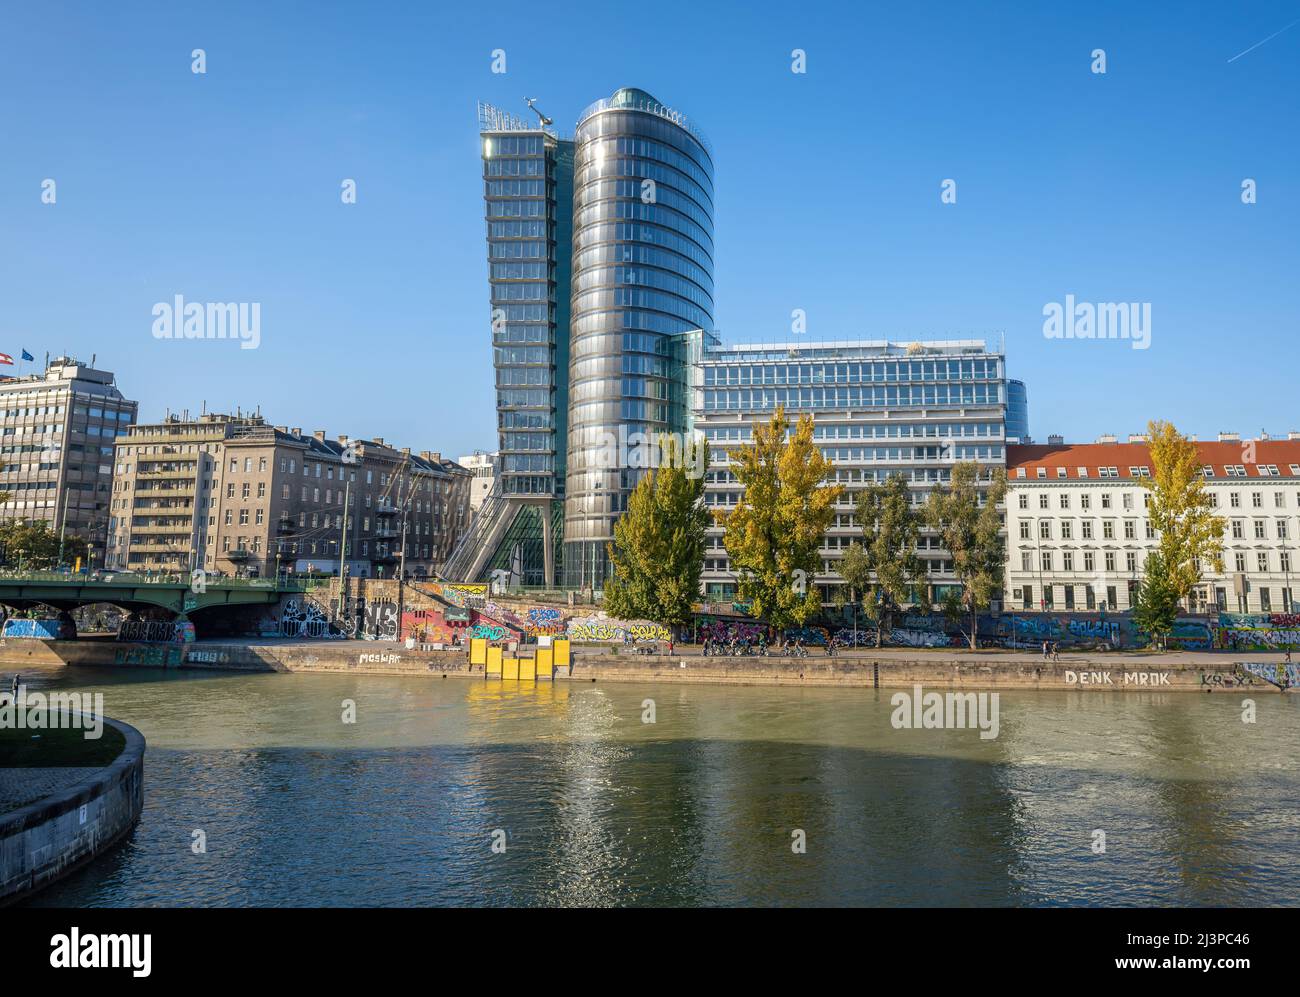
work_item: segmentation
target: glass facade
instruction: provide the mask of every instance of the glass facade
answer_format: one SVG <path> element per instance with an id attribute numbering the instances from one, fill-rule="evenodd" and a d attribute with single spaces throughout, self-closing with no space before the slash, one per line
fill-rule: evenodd
<path id="1" fill-rule="evenodd" d="M 567 469 L 564 527 L 564 582 L 567 587 L 601 586 L 608 571 L 606 544 L 642 471 L 608 464 L 606 441 L 624 433 L 685 432 L 691 420 L 692 401 L 684 374 L 693 336 L 713 329 L 713 164 L 706 141 L 684 118 L 641 90 L 625 89 L 589 107 L 581 116 L 574 139 L 572 294 L 570 333 Z"/>
<path id="2" fill-rule="evenodd" d="M 562 496 L 564 491 L 571 255 L 573 146 L 538 125 L 531 125 L 486 104 L 479 107 L 482 146 L 492 328 L 500 450 L 499 491 L 503 496 Z"/>
<path id="3" fill-rule="evenodd" d="M 1006 433 L 1008 438 L 1015 438 L 1023 442 L 1028 442 L 1030 435 L 1027 390 L 1023 380 L 1007 380 L 1007 414 Z"/>
<path id="4" fill-rule="evenodd" d="M 828 480 L 846 488 L 822 544 L 822 567 L 814 579 L 828 600 L 843 581 L 836 568 L 843 553 L 863 532 L 855 517 L 856 492 L 898 474 L 908 482 L 913 504 L 919 507 L 934 487 L 948 481 L 953 463 L 975 460 L 987 474 L 1005 463 L 1007 397 L 1003 356 L 987 352 L 982 341 L 947 341 L 914 344 L 879 342 L 799 343 L 721 347 L 707 343 L 695 373 L 695 427 L 709 441 L 709 469 L 706 474 L 705 504 L 714 511 L 730 510 L 743 499 L 743 488 L 730 468 L 728 449 L 752 443 L 752 423 L 770 418 L 777 405 L 784 405 L 790 419 L 809 412 L 815 417 L 814 439 L 832 467 Z M 709 597 L 734 596 L 737 581 L 723 542 L 724 530 L 710 527 L 702 582 Z M 937 536 L 925 529 L 917 553 L 925 563 L 934 600 L 954 584 L 951 555 L 939 546 Z"/>

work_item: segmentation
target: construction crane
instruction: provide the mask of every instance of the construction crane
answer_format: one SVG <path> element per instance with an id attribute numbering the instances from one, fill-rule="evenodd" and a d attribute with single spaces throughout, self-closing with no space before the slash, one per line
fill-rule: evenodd
<path id="1" fill-rule="evenodd" d="M 553 120 L 545 115 L 541 110 L 535 107 L 536 98 L 526 98 L 527 106 L 539 117 L 541 126 L 545 127 L 553 124 Z"/>

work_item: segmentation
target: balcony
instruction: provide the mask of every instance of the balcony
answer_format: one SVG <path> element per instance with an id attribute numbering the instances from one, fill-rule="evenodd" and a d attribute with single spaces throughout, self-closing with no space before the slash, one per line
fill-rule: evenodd
<path id="1" fill-rule="evenodd" d="M 238 562 L 240 563 L 248 561 L 252 556 L 252 552 L 244 548 L 238 548 L 231 550 L 223 551 L 221 556 L 232 562 Z"/>
<path id="2" fill-rule="evenodd" d="M 377 516 L 390 516 L 395 515 L 398 511 L 397 507 L 392 503 L 386 500 L 382 500 L 376 503 L 375 512 Z"/>

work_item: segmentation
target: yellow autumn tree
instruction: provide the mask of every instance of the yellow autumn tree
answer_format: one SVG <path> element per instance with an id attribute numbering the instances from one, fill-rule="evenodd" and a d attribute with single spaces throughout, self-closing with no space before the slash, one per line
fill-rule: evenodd
<path id="1" fill-rule="evenodd" d="M 1148 424 L 1148 447 L 1152 463 L 1152 477 L 1141 481 L 1150 493 L 1148 515 L 1158 538 L 1159 563 L 1163 580 L 1179 600 L 1185 600 L 1202 578 L 1202 566 L 1207 563 L 1222 572 L 1223 538 L 1226 521 L 1213 513 L 1210 496 L 1200 473 L 1202 467 L 1196 443 L 1178 432 L 1171 423 L 1155 419 Z"/>
<path id="2" fill-rule="evenodd" d="M 752 444 L 729 451 L 732 471 L 745 490 L 735 509 L 718 517 L 726 530 L 724 544 L 738 579 L 738 598 L 749 603 L 751 615 L 778 629 L 803 624 L 820 610 L 820 601 L 813 577 L 821 569 L 821 539 L 835 516 L 834 504 L 842 492 L 841 486 L 823 483 L 830 466 L 813 440 L 813 419 L 809 414 L 800 417 L 791 434 L 783 407 L 778 407 L 768 424 L 755 423 Z"/>

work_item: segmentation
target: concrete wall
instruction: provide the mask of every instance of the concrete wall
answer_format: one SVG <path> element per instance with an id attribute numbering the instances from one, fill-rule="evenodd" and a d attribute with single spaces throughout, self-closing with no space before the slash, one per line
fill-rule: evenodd
<path id="1" fill-rule="evenodd" d="M 1286 676 L 1278 676 L 1276 664 L 1265 662 L 1238 663 L 1220 656 L 1167 656 L 1138 658 L 1117 654 L 1098 654 L 1050 663 L 1032 654 L 1010 655 L 1000 651 L 978 656 L 958 656 L 944 649 L 877 655 L 793 658 L 754 658 L 613 654 L 604 648 L 576 647 L 570 671 L 555 676 L 559 680 L 906 688 L 914 684 L 951 688 L 1129 691 L 1235 691 L 1244 687 L 1270 693 L 1280 681 L 1300 688 L 1300 666 L 1291 666 Z M 427 651 L 383 641 L 329 641 L 235 645 L 199 644 L 181 648 L 85 641 L 49 643 L 68 664 L 131 667 L 164 667 L 267 672 L 341 672 L 401 675 L 484 677 L 482 666 L 470 666 L 465 651 Z"/>
<path id="2" fill-rule="evenodd" d="M 144 738 L 134 727 L 105 717 L 105 724 L 115 727 L 126 736 L 126 747 L 114 762 L 91 777 L 45 799 L 0 816 L 0 906 L 18 900 L 62 878 L 111 847 L 128 834 L 139 819 L 143 804 L 143 776 Z"/>

